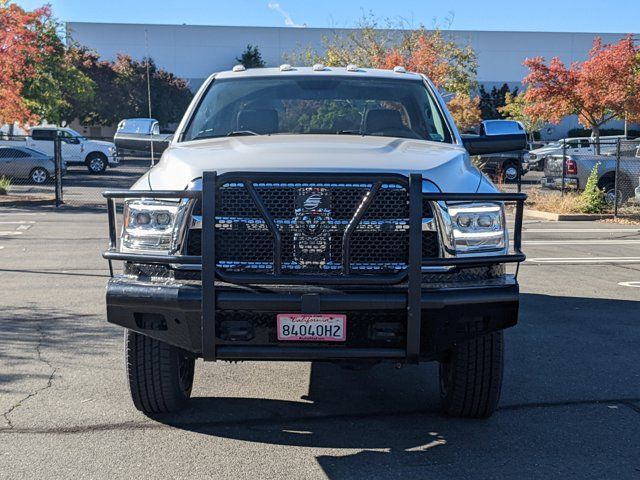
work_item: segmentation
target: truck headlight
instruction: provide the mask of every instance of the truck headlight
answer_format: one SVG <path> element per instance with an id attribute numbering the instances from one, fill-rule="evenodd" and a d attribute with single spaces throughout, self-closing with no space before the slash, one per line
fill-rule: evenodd
<path id="1" fill-rule="evenodd" d="M 472 204 L 459 204 L 449 205 L 448 209 L 452 224 L 454 247 L 458 254 L 495 252 L 496 253 L 503 253 L 508 245 L 507 234 L 505 224 L 504 205 L 488 203 L 484 204 L 474 203 Z"/>
<path id="2" fill-rule="evenodd" d="M 187 209 L 188 201 L 160 201 L 145 199 L 125 200 L 123 214 L 123 226 L 121 240 L 122 251 L 151 251 L 155 253 L 164 253 L 169 254 L 177 249 L 181 230 L 184 223 L 184 219 Z"/>

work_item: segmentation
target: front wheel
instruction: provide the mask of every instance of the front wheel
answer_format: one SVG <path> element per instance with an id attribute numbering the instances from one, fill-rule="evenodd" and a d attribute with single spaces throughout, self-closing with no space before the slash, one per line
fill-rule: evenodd
<path id="1" fill-rule="evenodd" d="M 108 165 L 108 160 L 104 155 L 100 154 L 91 154 L 86 161 L 86 165 L 88 169 L 90 174 L 99 174 L 104 173 Z"/>
<path id="2" fill-rule="evenodd" d="M 503 182 L 507 183 L 508 182 L 515 182 L 518 177 L 518 171 L 519 169 L 517 164 L 513 163 L 508 163 L 502 166 L 502 170 L 503 178 Z"/>
<path id="3" fill-rule="evenodd" d="M 47 182 L 49 178 L 49 172 L 45 168 L 41 167 L 35 167 L 30 173 L 30 180 L 35 184 L 41 185 Z"/>
<path id="4" fill-rule="evenodd" d="M 147 415 L 159 414 L 179 411 L 187 405 L 191 394 L 194 375 L 195 359 L 182 350 L 176 347 L 129 330 L 125 330 L 125 348 L 127 375 L 132 399 L 136 408 Z"/>
<path id="5" fill-rule="evenodd" d="M 456 417 L 477 418 L 486 418 L 492 415 L 496 408 L 500 397 L 504 362 L 503 353 L 504 347 L 503 332 L 499 331 L 481 336 L 453 347 L 445 359 L 440 362 L 440 387 L 441 409 L 445 414 Z"/>

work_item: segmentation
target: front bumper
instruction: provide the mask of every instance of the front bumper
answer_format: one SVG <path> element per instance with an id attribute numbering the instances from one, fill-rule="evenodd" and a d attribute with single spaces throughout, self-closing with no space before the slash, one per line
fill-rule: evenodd
<path id="1" fill-rule="evenodd" d="M 212 337 L 203 338 L 202 302 L 203 290 L 199 284 L 159 283 L 127 277 L 117 277 L 110 280 L 107 289 L 107 314 L 109 322 L 179 347 L 207 360 L 304 360 L 381 359 L 406 360 L 408 342 L 419 340 L 408 338 L 407 312 L 409 301 L 406 286 L 343 287 L 242 285 L 215 283 L 215 326 Z M 419 361 L 436 359 L 454 344 L 472 338 L 468 332 L 474 331 L 473 336 L 507 328 L 517 324 L 519 286 L 513 276 L 504 275 L 496 278 L 467 282 L 423 284 L 420 297 L 420 316 Z M 278 341 L 276 333 L 276 313 L 320 313 L 346 313 L 349 335 L 344 343 L 330 345 L 319 343 Z M 480 332 L 468 328 L 471 323 L 480 326 Z M 215 356 L 207 358 L 206 351 L 215 351 Z"/>

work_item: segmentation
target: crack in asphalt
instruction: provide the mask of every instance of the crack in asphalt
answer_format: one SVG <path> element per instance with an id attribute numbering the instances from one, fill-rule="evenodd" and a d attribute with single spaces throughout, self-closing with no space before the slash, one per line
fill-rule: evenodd
<path id="1" fill-rule="evenodd" d="M 318 421 L 363 420 L 399 416 L 409 416 L 433 414 L 437 414 L 437 410 L 426 410 L 422 409 L 397 412 L 388 412 L 352 413 L 321 415 L 311 415 L 286 417 L 278 415 L 266 418 L 243 419 L 220 421 L 186 421 L 182 422 L 159 416 L 147 421 L 133 421 L 64 427 L 38 428 L 33 427 L 25 428 L 0 429 L 0 433 L 29 434 L 58 434 L 62 435 L 91 433 L 124 430 L 159 430 L 167 428 L 176 428 L 194 431 L 203 430 L 207 428 L 221 428 L 266 426 L 281 423 L 291 424 Z M 582 400 L 569 401 L 524 403 L 499 407 L 497 411 L 515 411 L 527 409 L 546 408 L 552 408 L 591 405 L 624 405 L 640 415 L 640 398 L 624 398 L 620 399 Z"/>
<path id="2" fill-rule="evenodd" d="M 50 370 L 50 373 L 46 383 L 44 386 L 30 393 L 15 403 L 7 410 L 2 414 L 8 427 L 0 430 L 1 431 L 12 431 L 15 427 L 13 423 L 9 417 L 11 413 L 29 399 L 36 396 L 45 390 L 49 389 L 53 383 L 53 379 L 57 370 L 51 363 L 42 356 L 42 350 L 41 350 L 45 335 L 41 325 L 37 325 L 36 329 L 39 334 L 39 338 L 35 348 L 37 353 L 37 360 L 42 363 L 48 366 Z"/>

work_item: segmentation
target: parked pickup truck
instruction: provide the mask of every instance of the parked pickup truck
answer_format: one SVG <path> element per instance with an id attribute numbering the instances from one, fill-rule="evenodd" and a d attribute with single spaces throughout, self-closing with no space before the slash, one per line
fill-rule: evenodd
<path id="1" fill-rule="evenodd" d="M 586 155 L 574 154 L 566 156 L 564 182 L 565 188 L 580 190 L 584 189 L 588 178 L 594 167 L 598 164 L 598 188 L 604 190 L 607 201 L 613 205 L 615 198 L 616 158 L 614 150 L 614 155 L 609 154 L 599 155 Z M 618 202 L 623 202 L 635 196 L 635 189 L 638 185 L 640 170 L 640 150 L 636 141 L 624 141 L 620 159 L 618 187 L 619 198 Z M 547 157 L 544 172 L 544 176 L 541 181 L 543 187 L 553 189 L 562 189 L 563 175 L 563 154 Z"/>
<path id="2" fill-rule="evenodd" d="M 530 149 L 528 159 L 530 170 L 544 171 L 547 158 L 565 153 L 568 155 L 594 155 L 598 153 L 595 138 L 591 137 L 572 137 L 558 140 L 536 149 Z M 602 136 L 599 140 L 599 154 L 615 154 L 616 147 L 616 143 L 619 137 L 615 136 Z"/>
<path id="3" fill-rule="evenodd" d="M 78 165 L 85 165 L 91 174 L 97 174 L 104 173 L 107 167 L 116 168 L 119 163 L 119 158 L 116 154 L 116 148 L 113 143 L 104 141 L 90 140 L 69 128 L 45 127 L 33 127 L 29 136 L 0 141 L 0 146 L 20 146 L 30 148 L 50 156 L 54 156 L 54 141 L 57 136 L 61 139 L 61 150 L 62 160 L 65 166 Z"/>
<path id="4" fill-rule="evenodd" d="M 504 329 L 517 324 L 519 299 L 517 278 L 505 271 L 505 264 L 525 260 L 520 248 L 524 194 L 501 194 L 470 162 L 470 156 L 523 149 L 527 141 L 522 126 L 514 121 L 486 128 L 484 134 L 461 137 L 438 92 L 427 78 L 398 67 L 391 71 L 357 68 L 283 67 L 245 70 L 242 66 L 211 76 L 196 95 L 163 158 L 129 190 L 106 192 L 111 245 L 103 255 L 109 262 L 124 261 L 124 270 L 109 280 L 106 293 L 107 321 L 125 328 L 125 361 L 133 404 L 146 415 L 179 410 L 188 402 L 193 384 L 195 359 L 235 361 L 331 361 L 364 365 L 387 360 L 396 364 L 439 361 L 440 395 L 443 411 L 452 416 L 487 417 L 497 408 L 503 376 Z M 509 240 L 504 202 L 515 202 L 514 236 Z M 123 200 L 122 229 L 118 229 L 117 200 Z"/>

